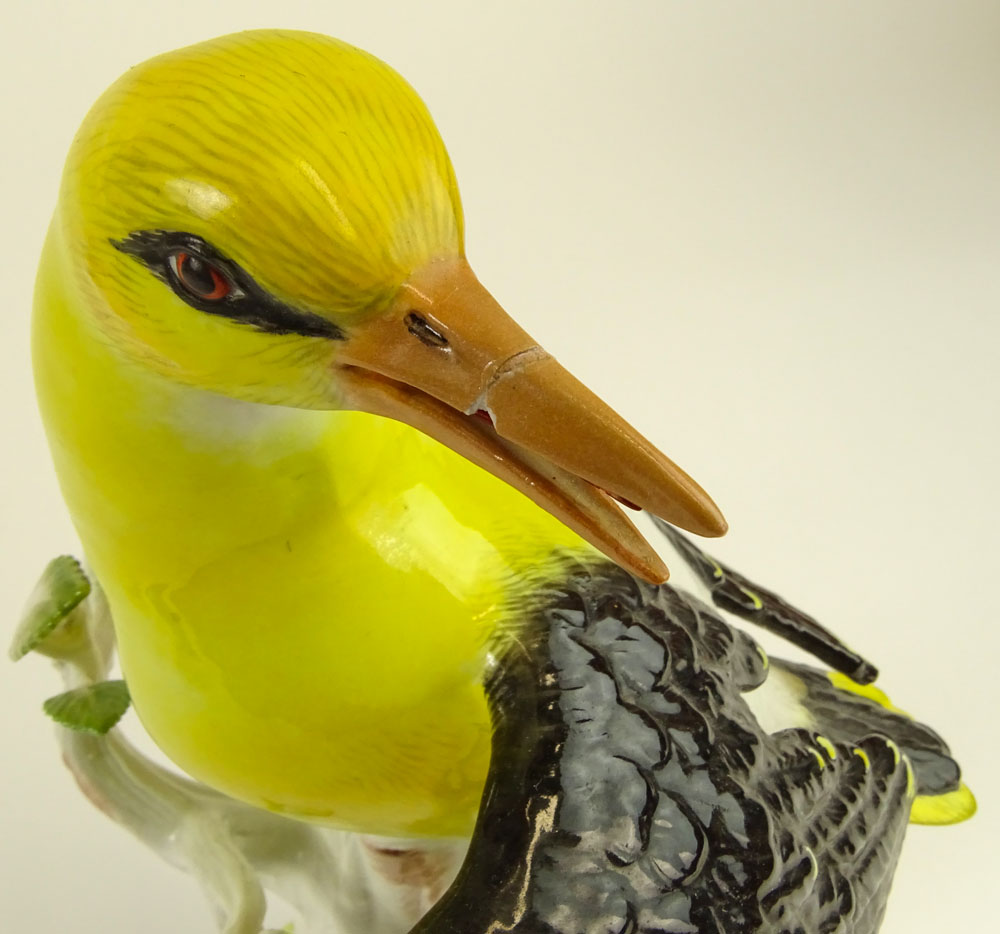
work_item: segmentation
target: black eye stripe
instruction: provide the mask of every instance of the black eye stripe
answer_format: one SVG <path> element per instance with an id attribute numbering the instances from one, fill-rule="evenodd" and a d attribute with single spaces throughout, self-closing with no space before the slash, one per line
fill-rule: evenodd
<path id="1" fill-rule="evenodd" d="M 319 315 L 297 309 L 281 301 L 260 287 L 244 269 L 201 238 L 190 233 L 161 230 L 134 231 L 122 240 L 110 240 L 111 245 L 140 262 L 153 274 L 169 285 L 182 300 L 203 312 L 228 318 L 264 332 L 343 340 L 347 337 L 338 326 Z M 216 268 L 234 286 L 223 298 L 205 300 L 184 287 L 171 263 L 171 257 L 178 253 L 186 253 L 199 262 Z"/>

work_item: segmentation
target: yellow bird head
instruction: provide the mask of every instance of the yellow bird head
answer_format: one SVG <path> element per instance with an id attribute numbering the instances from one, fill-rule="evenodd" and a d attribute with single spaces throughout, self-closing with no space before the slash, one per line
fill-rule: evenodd
<path id="1" fill-rule="evenodd" d="M 83 276 L 97 287 L 100 301 L 90 302 L 123 349 L 172 378 L 251 400 L 314 407 L 337 406 L 336 384 L 325 377 L 339 344 L 327 339 L 384 310 L 409 274 L 435 257 L 463 254 L 461 206 L 449 158 L 424 105 L 398 74 L 365 52 L 333 39 L 313 34 L 266 31 L 233 35 L 160 56 L 130 70 L 104 94 L 85 120 L 69 155 L 61 199 L 69 240 L 80 245 Z M 269 305 L 265 314 L 255 314 L 262 301 Z"/>
<path id="2" fill-rule="evenodd" d="M 234 34 L 164 55 L 131 70 L 109 89 L 88 115 L 75 141 L 64 178 L 58 221 L 74 254 L 67 259 L 74 283 L 100 332 L 121 354 L 165 378 L 245 400 L 305 408 L 362 410 L 407 421 L 511 483 L 615 559 L 650 579 L 663 580 L 667 571 L 607 493 L 700 534 L 722 534 L 725 520 L 699 486 L 572 377 L 511 320 L 477 280 L 464 258 L 462 210 L 451 162 L 426 108 L 404 79 L 377 59 L 343 42 L 307 33 L 267 31 Z"/>

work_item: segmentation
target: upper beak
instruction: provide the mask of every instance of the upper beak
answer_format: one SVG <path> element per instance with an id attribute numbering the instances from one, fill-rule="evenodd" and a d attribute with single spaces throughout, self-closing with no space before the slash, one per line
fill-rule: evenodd
<path id="1" fill-rule="evenodd" d="M 686 530 L 705 536 L 723 535 L 728 527 L 716 505 L 700 486 L 552 358 L 512 320 L 477 279 L 465 259 L 437 260 L 415 273 L 399 291 L 390 309 L 356 328 L 339 355 L 345 406 L 406 421 L 516 487 L 623 567 L 656 584 L 668 579 L 667 567 L 611 498 L 645 510 Z"/>

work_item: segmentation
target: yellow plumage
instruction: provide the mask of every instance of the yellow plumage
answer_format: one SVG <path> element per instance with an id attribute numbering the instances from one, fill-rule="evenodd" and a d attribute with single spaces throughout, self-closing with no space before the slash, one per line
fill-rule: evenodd
<path id="1" fill-rule="evenodd" d="M 247 33 L 161 57 L 126 74 L 95 106 L 74 144 L 38 281 L 34 349 L 38 392 L 61 483 L 90 562 L 111 602 L 123 665 L 140 717 L 160 746 L 190 773 L 236 796 L 273 809 L 382 833 L 465 833 L 471 830 L 488 761 L 490 732 L 481 683 L 488 645 L 519 574 L 559 546 L 588 546 L 517 492 L 410 427 L 366 414 L 284 407 L 330 408 L 337 403 L 329 340 L 259 332 L 192 309 L 110 243 L 137 229 L 183 229 L 209 238 L 272 292 L 340 322 L 376 313 L 414 268 L 435 255 L 461 252 L 461 212 L 448 158 L 421 102 L 395 73 L 363 52 L 329 38 L 304 34 Z M 376 180 L 367 168 L 375 158 L 391 167 Z"/>

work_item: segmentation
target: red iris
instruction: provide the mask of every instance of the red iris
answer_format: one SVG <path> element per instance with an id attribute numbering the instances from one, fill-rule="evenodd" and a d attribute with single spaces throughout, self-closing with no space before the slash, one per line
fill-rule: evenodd
<path id="1" fill-rule="evenodd" d="M 232 289 L 231 283 L 224 273 L 215 266 L 194 254 L 186 252 L 176 252 L 172 258 L 173 270 L 179 283 L 193 296 L 203 301 L 218 301 L 224 299 Z"/>

